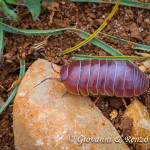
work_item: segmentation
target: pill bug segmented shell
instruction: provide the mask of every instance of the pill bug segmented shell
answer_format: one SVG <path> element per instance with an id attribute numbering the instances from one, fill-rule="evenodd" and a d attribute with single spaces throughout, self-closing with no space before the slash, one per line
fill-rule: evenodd
<path id="1" fill-rule="evenodd" d="M 107 60 L 98 60 L 94 59 L 96 60 L 86 60 L 73 62 L 68 65 L 62 66 L 59 73 L 60 77 L 58 81 L 62 82 L 69 92 L 70 92 L 77 95 L 81 95 L 88 96 L 89 94 L 96 95 L 100 94 L 103 95 L 122 97 L 129 97 L 138 96 L 140 95 L 147 90 L 148 86 L 148 79 L 146 75 L 138 68 L 132 64 L 128 62 L 121 61 Z"/>

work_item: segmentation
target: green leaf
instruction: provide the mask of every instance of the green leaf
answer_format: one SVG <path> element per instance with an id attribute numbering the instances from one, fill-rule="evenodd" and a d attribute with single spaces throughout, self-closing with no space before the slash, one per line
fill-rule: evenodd
<path id="1" fill-rule="evenodd" d="M 122 54 L 113 48 L 102 41 L 96 38 L 93 38 L 90 42 L 99 47 L 103 49 L 110 54 L 116 56 L 124 56 Z M 81 38 L 86 39 L 91 35 L 83 31 L 81 31 L 82 35 L 81 33 Z"/>
<path id="2" fill-rule="evenodd" d="M 77 33 L 81 35 L 81 38 L 86 39 L 91 35 L 81 30 L 77 29 L 70 28 L 66 28 L 51 30 L 34 30 L 20 29 L 12 27 L 0 22 L 0 28 L 1 28 L 6 31 L 18 34 L 29 35 L 53 35 L 62 33 L 62 31 L 66 31 L 64 30 L 71 31 Z M 100 40 L 96 38 L 93 38 L 90 42 L 106 51 L 107 52 L 112 55 L 118 56 L 122 56 L 122 54 L 110 46 Z M 129 61 L 132 63 L 134 62 Z"/>
<path id="3" fill-rule="evenodd" d="M 13 10 L 9 9 L 4 0 L 0 0 L 0 3 L 5 13 L 11 17 L 14 21 L 18 22 L 19 20 L 18 16 L 16 14 Z"/>
<path id="4" fill-rule="evenodd" d="M 141 60 L 150 59 L 150 57 L 143 57 L 129 56 L 93 56 L 83 55 L 79 55 L 73 54 L 75 55 L 71 55 L 73 56 L 78 60 L 84 60 L 91 59 L 89 60 L 94 59 L 109 60 L 129 60 L 127 61 L 132 60 Z"/>
<path id="5" fill-rule="evenodd" d="M 27 6 L 30 11 L 34 20 L 38 18 L 39 14 L 40 14 L 41 8 L 40 0 L 23 0 L 24 2 L 24 6 L 25 4 L 26 8 Z"/>
<path id="6" fill-rule="evenodd" d="M 13 33 L 26 35 L 30 35 L 34 36 L 32 35 L 39 36 L 46 35 L 44 36 L 51 35 L 60 34 L 61 32 L 68 29 L 68 28 L 61 29 L 49 30 L 33 30 L 21 29 L 12 27 L 6 24 L 0 22 L 0 28 L 6 31 Z"/>
<path id="7" fill-rule="evenodd" d="M 87 33 L 78 29 L 70 28 L 63 28 L 52 30 L 34 30 L 20 29 L 12 27 L 1 22 L 0 23 L 0 28 L 6 31 L 13 33 L 26 35 L 39 36 L 39 35 L 44 36 L 51 35 L 60 34 L 64 31 L 67 30 L 82 34 L 84 35 L 80 36 L 85 39 L 91 34 L 89 34 Z M 129 41 L 127 41 L 123 39 L 118 38 L 107 34 L 104 34 L 119 41 L 125 43 L 130 42 L 134 44 L 136 46 L 132 48 L 134 48 L 140 50 L 150 51 L 150 46 L 140 44 Z M 108 49 L 110 49 L 110 46 L 101 41 L 96 38 L 93 38 L 97 40 L 92 41 L 92 43 L 98 46 L 97 42 L 98 43 L 100 43 L 99 46 L 100 47 L 109 53 L 110 53 Z M 121 53 L 117 52 L 111 53 L 112 55 L 120 56 Z M 111 49 L 111 51 L 116 51 L 115 49 Z"/>
<path id="8" fill-rule="evenodd" d="M 115 37 L 108 34 L 104 34 L 108 36 L 109 36 L 109 37 L 117 40 L 124 43 L 128 43 L 128 42 L 132 44 L 133 45 L 132 48 L 135 49 L 147 51 L 150 51 L 150 46 L 145 45 L 136 43 L 134 42 L 129 41 Z"/>
<path id="9" fill-rule="evenodd" d="M 29 35 L 53 35 L 62 33 L 64 31 L 71 31 L 77 33 L 81 35 L 81 38 L 86 39 L 91 35 L 81 30 L 72 28 L 64 28 L 52 30 L 34 30 L 20 29 L 9 26 L 1 22 L 0 23 L 0 28 L 6 31 L 18 34 Z M 101 48 L 110 54 L 116 56 L 123 56 L 122 54 L 110 46 L 100 40 L 96 38 L 93 38 L 90 42 L 97 46 Z M 135 43 L 136 45 L 140 45 L 141 47 L 141 44 Z M 144 45 L 146 47 L 150 47 L 145 45 Z M 124 41 L 126 40 L 121 39 Z M 132 63 L 134 62 L 129 61 Z M 115 36 L 114 38 L 116 38 Z"/>
<path id="10" fill-rule="evenodd" d="M 120 5 L 130 6 L 134 7 L 138 7 L 146 9 L 150 9 L 150 3 L 136 2 L 138 1 L 128 0 L 121 0 Z M 93 2 L 104 3 L 115 4 L 117 0 L 106 1 L 104 0 L 70 0 L 73 2 Z"/>
<path id="11" fill-rule="evenodd" d="M 0 109 L 0 115 L 4 110 L 9 104 L 16 94 L 19 86 L 19 83 L 14 89 L 13 91 L 7 100 L 4 104 Z M 22 59 L 20 61 L 20 69 L 19 78 L 23 76 L 25 72 L 25 61 L 26 60 Z"/>
<path id="12" fill-rule="evenodd" d="M 81 36 L 81 38 L 86 39 L 91 35 L 83 31 L 78 29 L 68 28 L 63 28 L 52 30 L 34 30 L 20 29 L 12 27 L 0 22 L 0 28 L 1 28 L 6 31 L 18 34 L 29 35 L 52 35 L 59 34 L 66 30 L 69 31 L 76 32 L 74 33 L 79 33 Z M 105 50 L 107 52 L 111 54 L 112 55 L 119 56 L 123 55 L 121 53 L 117 51 L 113 48 L 100 40 L 96 38 L 93 38 L 90 42 Z"/>
<path id="13" fill-rule="evenodd" d="M 21 0 L 5 0 L 6 3 L 10 4 L 19 5 L 23 5 L 23 1 Z"/>
<path id="14" fill-rule="evenodd" d="M 97 46 L 101 48 L 110 54 L 114 56 L 123 56 L 123 54 L 122 54 L 113 48 L 102 41 L 96 38 L 93 38 L 90 42 Z M 90 34 L 87 33 L 83 31 L 81 31 L 82 35 L 81 33 L 81 38 L 82 38 L 86 39 Z M 129 60 L 130 63 L 135 64 L 133 62 Z"/>
<path id="15" fill-rule="evenodd" d="M 3 52 L 4 44 L 3 46 L 4 42 L 4 30 L 0 28 L 0 66 L 2 61 L 3 63 Z M 0 22 L 4 21 L 2 20 L 4 19 L 0 18 Z"/>

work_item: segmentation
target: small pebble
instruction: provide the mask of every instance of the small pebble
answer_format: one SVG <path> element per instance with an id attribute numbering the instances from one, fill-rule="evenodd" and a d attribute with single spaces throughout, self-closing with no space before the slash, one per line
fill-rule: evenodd
<path id="1" fill-rule="evenodd" d="M 118 114 L 117 110 L 113 110 L 110 114 L 111 119 L 113 119 L 117 117 L 118 115 Z"/>

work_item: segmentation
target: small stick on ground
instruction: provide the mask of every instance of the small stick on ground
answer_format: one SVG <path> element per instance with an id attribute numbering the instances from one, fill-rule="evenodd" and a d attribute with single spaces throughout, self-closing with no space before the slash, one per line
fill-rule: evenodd
<path id="1" fill-rule="evenodd" d="M 0 83 L 0 87 L 5 90 L 5 89 Z"/>
<path id="2" fill-rule="evenodd" d="M 45 41 L 38 43 L 34 44 L 34 46 L 32 48 L 36 50 L 41 49 L 39 48 L 44 48 L 45 44 L 46 45 L 48 38 L 52 35 L 50 35 L 46 37 L 47 38 L 43 40 Z"/>
<path id="3" fill-rule="evenodd" d="M 7 91 L 7 92 L 14 88 L 20 83 L 24 76 L 24 74 L 22 77 L 15 81 Z"/>

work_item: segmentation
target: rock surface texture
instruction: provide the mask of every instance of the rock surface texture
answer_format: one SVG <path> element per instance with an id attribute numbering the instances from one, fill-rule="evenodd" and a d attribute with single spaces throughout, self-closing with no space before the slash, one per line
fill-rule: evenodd
<path id="1" fill-rule="evenodd" d="M 131 137 L 126 137 L 126 142 L 131 143 L 133 143 L 138 148 L 142 150 L 146 150 L 150 149 L 150 119 L 148 111 L 146 107 L 139 101 L 135 99 L 128 107 L 128 108 L 125 112 L 123 116 L 123 118 L 126 117 L 128 117 L 133 120 L 133 124 Z"/>
<path id="2" fill-rule="evenodd" d="M 55 77 L 59 77 L 52 71 L 50 63 L 46 60 L 38 59 L 28 70 L 26 74 L 21 83 L 14 102 L 13 115 L 13 125 L 15 142 L 15 146 L 16 150 L 34 150 L 38 149 L 45 150 L 60 150 L 58 149 L 73 150 L 83 149 L 90 150 L 107 150 L 105 149 L 113 150 L 118 149 L 125 150 L 129 149 L 120 137 L 118 133 L 109 120 L 105 118 L 100 110 L 96 106 L 92 107 L 90 106 L 93 104 L 88 97 L 82 97 L 71 94 L 70 93 L 62 97 L 65 92 L 63 84 L 58 82 L 54 80 L 48 80 L 41 84 L 35 88 L 33 87 L 36 85 L 42 80 L 50 76 Z M 58 70 L 59 70 L 59 66 L 53 65 Z"/>

